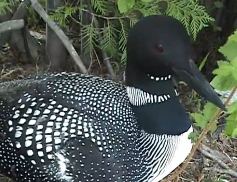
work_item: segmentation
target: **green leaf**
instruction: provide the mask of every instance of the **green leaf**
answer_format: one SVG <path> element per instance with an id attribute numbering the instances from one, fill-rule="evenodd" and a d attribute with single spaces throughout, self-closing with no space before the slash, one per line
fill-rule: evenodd
<path id="1" fill-rule="evenodd" d="M 125 13 L 129 10 L 132 9 L 135 4 L 135 0 L 118 0 L 117 4 L 118 6 L 118 10 L 119 8 L 120 13 Z"/>
<path id="2" fill-rule="evenodd" d="M 230 114 L 226 119 L 227 123 L 226 124 L 225 132 L 228 136 L 233 137 L 237 137 L 237 102 L 233 102 L 235 103 L 232 103 L 230 107 L 228 109 L 228 113 Z"/>
<path id="3" fill-rule="evenodd" d="M 226 91 L 234 87 L 235 85 L 236 87 L 236 82 L 232 75 L 228 77 L 220 76 L 222 75 L 218 75 L 211 81 L 211 85 L 218 90 L 222 91 Z"/>
<path id="4" fill-rule="evenodd" d="M 155 0 L 141 0 L 142 2 L 147 3 L 154 1 Z"/>
<path id="5" fill-rule="evenodd" d="M 237 31 L 236 31 L 231 35 L 230 35 L 228 39 L 229 41 L 233 41 L 237 42 Z"/>
<path id="6" fill-rule="evenodd" d="M 211 103 L 208 102 L 204 107 L 203 111 L 201 112 L 203 113 L 193 113 L 191 114 L 195 121 L 195 125 L 203 129 L 203 128 L 207 127 L 206 126 L 210 121 L 214 115 L 217 110 L 217 107 Z M 211 126 L 211 132 L 214 132 L 216 130 L 217 126 L 215 122 L 213 122 Z"/>
<path id="7" fill-rule="evenodd" d="M 195 140 L 197 140 L 200 133 L 196 132 L 198 131 L 193 131 L 195 132 L 190 133 L 188 137 L 190 140 L 191 138 L 191 140 L 193 143 L 197 141 Z"/>
<path id="8" fill-rule="evenodd" d="M 237 58 L 237 53 L 236 49 L 237 47 L 237 43 L 236 41 L 232 41 L 228 40 L 226 44 L 224 46 L 220 47 L 219 51 L 229 60 L 231 60 L 235 58 L 236 56 Z"/>
<path id="9" fill-rule="evenodd" d="M 210 132 L 212 133 L 216 131 L 217 127 L 217 122 L 212 122 L 209 126 Z"/>
<path id="10" fill-rule="evenodd" d="M 204 116 L 206 120 L 210 120 L 213 116 L 215 113 L 217 109 L 217 107 L 213 104 L 209 102 L 204 106 L 203 114 L 204 112 Z"/>
<path id="11" fill-rule="evenodd" d="M 235 102 L 230 105 L 232 106 L 229 106 L 228 111 L 229 115 L 230 114 L 237 112 L 237 102 Z"/>
<path id="12" fill-rule="evenodd" d="M 236 80 L 236 84 L 237 82 L 237 70 L 236 72 L 237 68 L 237 57 L 234 58 L 236 59 L 233 59 L 230 63 L 232 66 L 232 75 L 235 80 Z"/>
<path id="13" fill-rule="evenodd" d="M 212 72 L 217 75 L 212 81 L 211 83 L 216 89 L 221 90 L 226 90 L 230 89 L 235 86 L 237 85 L 237 71 L 236 73 L 237 67 L 237 56 L 235 59 L 230 62 L 226 61 L 218 61 L 218 65 L 219 67 Z"/>
<path id="14" fill-rule="evenodd" d="M 214 74 L 223 76 L 227 76 L 231 75 L 234 68 L 233 69 L 233 65 L 232 65 L 228 62 L 224 61 L 220 61 L 218 62 L 219 68 L 215 69 L 213 72 Z"/>
<path id="15" fill-rule="evenodd" d="M 237 129 L 236 127 L 233 131 L 231 136 L 234 138 L 236 138 L 237 136 Z"/>
<path id="16" fill-rule="evenodd" d="M 207 121 L 205 120 L 203 115 L 199 113 L 193 113 L 190 115 L 194 118 L 195 122 L 195 125 L 201 128 L 205 128 L 205 127 L 207 123 Z"/>

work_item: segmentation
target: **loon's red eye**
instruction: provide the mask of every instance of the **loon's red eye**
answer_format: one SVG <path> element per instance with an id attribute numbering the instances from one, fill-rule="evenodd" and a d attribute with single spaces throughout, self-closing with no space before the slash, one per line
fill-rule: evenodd
<path id="1" fill-rule="evenodd" d="M 162 44 L 156 44 L 155 49 L 156 47 L 156 49 L 159 53 L 163 53 L 164 52 L 164 48 L 163 48 Z"/>

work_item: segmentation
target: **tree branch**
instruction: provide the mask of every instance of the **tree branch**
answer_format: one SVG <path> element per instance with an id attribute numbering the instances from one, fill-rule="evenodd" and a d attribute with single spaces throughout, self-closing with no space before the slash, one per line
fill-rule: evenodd
<path id="1" fill-rule="evenodd" d="M 22 19 L 18 19 L 20 20 L 12 20 L 1 23 L 0 24 L 0 34 L 4 32 L 15 30 L 20 29 L 24 27 L 24 20 Z"/>
<path id="2" fill-rule="evenodd" d="M 57 35 L 64 45 L 73 59 L 80 69 L 82 73 L 87 73 L 86 67 L 84 65 L 80 57 L 77 53 L 75 49 L 71 43 L 69 39 L 55 22 L 51 20 L 43 8 L 38 2 L 37 0 L 29 0 L 31 1 L 31 5 L 34 9 L 43 19 L 55 33 Z"/>
<path id="3" fill-rule="evenodd" d="M 215 172 L 223 174 L 227 174 L 236 178 L 237 178 L 237 172 L 236 172 L 231 169 L 225 169 L 211 168 L 204 168 L 204 170 Z"/>
<path id="4" fill-rule="evenodd" d="M 204 145 L 203 144 L 199 150 L 203 155 L 217 162 L 221 167 L 225 169 L 226 170 L 220 169 L 215 168 L 216 172 L 225 173 L 235 177 L 237 177 L 237 172 L 236 172 L 233 170 L 224 162 L 216 155 L 215 156 L 215 151 L 214 151 L 208 147 Z M 213 170 L 212 168 L 211 170 Z"/>

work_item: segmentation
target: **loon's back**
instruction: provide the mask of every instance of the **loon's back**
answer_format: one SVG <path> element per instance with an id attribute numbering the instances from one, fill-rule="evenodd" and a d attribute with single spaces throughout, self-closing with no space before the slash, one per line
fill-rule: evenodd
<path id="1" fill-rule="evenodd" d="M 1 160 L 0 165 L 5 171 L 4 172 L 15 177 L 18 181 L 24 181 L 24 177 L 21 177 L 23 171 L 27 171 L 29 180 L 39 179 L 41 181 L 92 181 L 105 181 L 102 179 L 111 179 L 111 181 L 131 181 L 138 169 L 136 167 L 140 161 L 138 153 L 135 149 L 137 130 L 135 119 L 128 100 L 124 86 L 108 80 L 104 80 L 98 77 L 75 74 L 58 74 L 41 76 L 36 79 L 37 83 L 20 92 L 21 94 L 16 93 L 9 101 L 3 98 L 1 102 L 1 123 L 4 127 L 5 141 L 1 142 L 0 155 Z"/>

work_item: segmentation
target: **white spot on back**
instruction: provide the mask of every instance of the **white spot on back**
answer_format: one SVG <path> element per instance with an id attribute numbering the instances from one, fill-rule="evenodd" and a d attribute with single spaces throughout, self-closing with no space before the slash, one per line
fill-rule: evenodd
<path id="1" fill-rule="evenodd" d="M 32 119 L 29 121 L 29 125 L 35 125 L 36 124 L 36 120 Z"/>
<path id="2" fill-rule="evenodd" d="M 35 110 L 34 114 L 32 115 L 37 116 L 41 115 L 40 114 L 40 111 L 39 110 Z"/>
<path id="3" fill-rule="evenodd" d="M 26 135 L 30 135 L 33 134 L 34 130 L 33 128 L 28 128 L 26 131 Z"/>
<path id="4" fill-rule="evenodd" d="M 25 118 L 21 118 L 18 123 L 20 124 L 24 124 L 26 121 L 26 119 Z"/>
<path id="5" fill-rule="evenodd" d="M 43 151 L 38 151 L 38 155 L 39 157 L 43 157 L 44 155 Z"/>
<path id="6" fill-rule="evenodd" d="M 22 133 L 21 131 L 16 131 L 15 134 L 15 138 L 17 138 L 21 137 Z"/>
<path id="7" fill-rule="evenodd" d="M 42 140 L 43 136 L 42 138 L 42 135 L 38 134 L 40 135 L 36 135 L 35 140 L 38 141 Z"/>
<path id="8" fill-rule="evenodd" d="M 43 148 L 43 145 L 41 143 L 37 143 L 36 147 L 38 150 Z"/>
<path id="9" fill-rule="evenodd" d="M 9 126 L 12 126 L 13 124 L 13 123 L 10 119 L 8 122 Z"/>
<path id="10" fill-rule="evenodd" d="M 32 156 L 34 154 L 32 150 L 27 150 L 27 152 L 28 156 Z"/>
<path id="11" fill-rule="evenodd" d="M 25 147 L 27 147 L 31 146 L 32 142 L 31 140 L 26 140 L 25 143 Z"/>
<path id="12" fill-rule="evenodd" d="M 49 127 L 47 129 L 46 127 L 45 133 L 48 134 L 52 133 L 52 129 L 53 128 Z"/>

